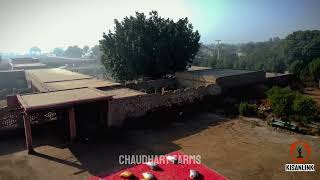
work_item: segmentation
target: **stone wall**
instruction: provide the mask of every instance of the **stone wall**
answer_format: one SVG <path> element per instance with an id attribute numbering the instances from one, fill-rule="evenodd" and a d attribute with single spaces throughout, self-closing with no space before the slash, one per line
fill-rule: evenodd
<path id="1" fill-rule="evenodd" d="M 131 118 L 135 118 L 140 117 L 144 115 L 149 111 L 154 109 L 168 107 L 176 105 L 190 104 L 196 101 L 201 100 L 206 96 L 210 95 L 213 96 L 221 94 L 221 90 L 219 86 L 215 85 L 210 85 L 206 86 L 202 86 L 193 88 L 188 88 L 171 91 L 166 92 L 162 94 L 147 94 L 130 97 L 115 99 L 109 101 L 108 120 L 108 127 L 121 127 L 123 124 L 125 119 Z"/>
<path id="2" fill-rule="evenodd" d="M 125 84 L 126 87 L 132 89 L 133 89 L 144 92 L 152 93 L 157 92 L 161 92 L 162 87 L 163 88 L 168 89 L 176 89 L 176 80 L 173 78 L 170 78 L 166 79 L 162 79 L 145 81 L 141 82 L 133 83 L 129 83 Z"/>

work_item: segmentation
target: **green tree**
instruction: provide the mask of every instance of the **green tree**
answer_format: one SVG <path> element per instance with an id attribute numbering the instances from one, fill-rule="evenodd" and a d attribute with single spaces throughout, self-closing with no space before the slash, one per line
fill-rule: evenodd
<path id="1" fill-rule="evenodd" d="M 125 17 L 122 22 L 115 20 L 115 27 L 114 32 L 104 33 L 103 38 L 100 43 L 103 54 L 101 61 L 109 72 L 110 71 L 112 77 L 121 81 L 130 80 L 145 77 L 159 78 L 167 74 L 185 70 L 187 66 L 192 62 L 199 48 L 199 44 L 200 36 L 198 31 L 193 31 L 193 26 L 189 23 L 188 18 L 179 19 L 176 23 L 170 19 L 165 19 L 159 16 L 156 11 L 151 11 L 148 18 L 142 13 L 136 12 L 136 16 Z"/>
<path id="2" fill-rule="evenodd" d="M 303 67 L 303 62 L 301 60 L 297 60 L 295 61 L 294 61 L 290 64 L 289 69 L 290 72 L 294 74 L 294 75 L 298 77 L 299 76 L 301 71 Z"/>
<path id="3" fill-rule="evenodd" d="M 53 50 L 53 54 L 57 55 L 55 56 L 60 56 L 60 57 L 64 55 L 64 50 L 61 48 L 56 48 Z"/>
<path id="4" fill-rule="evenodd" d="M 69 46 L 64 53 L 66 57 L 77 58 L 78 58 L 82 57 L 83 53 L 82 49 L 76 45 L 74 46 Z"/>
<path id="5" fill-rule="evenodd" d="M 101 59 L 102 53 L 100 49 L 100 46 L 98 45 L 93 46 L 90 50 L 90 57 L 93 58 L 97 59 Z"/>
<path id="6" fill-rule="evenodd" d="M 284 43 L 284 51 L 287 58 L 287 60 L 289 64 L 294 61 L 297 60 L 302 60 L 303 64 L 307 65 L 310 61 L 318 57 L 320 57 L 320 31 L 318 30 L 314 30 L 312 31 L 308 30 L 306 31 L 298 31 L 294 32 L 286 37 Z"/>
<path id="7" fill-rule="evenodd" d="M 309 65 L 309 71 L 310 75 L 312 75 L 316 81 L 317 80 L 320 79 L 320 58 L 316 58 L 318 59 L 314 59 Z"/>
<path id="8" fill-rule="evenodd" d="M 90 49 L 89 46 L 85 45 L 82 50 L 83 52 L 82 51 L 83 55 L 87 55 L 88 54 Z"/>

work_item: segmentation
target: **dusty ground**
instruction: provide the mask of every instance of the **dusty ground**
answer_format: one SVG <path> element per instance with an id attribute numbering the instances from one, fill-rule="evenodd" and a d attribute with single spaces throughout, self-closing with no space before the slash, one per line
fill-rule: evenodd
<path id="1" fill-rule="evenodd" d="M 24 140 L 22 135 L 13 139 L 7 140 L 0 140 L 0 180 L 21 179 L 35 180 L 40 179 L 52 180 L 61 179 L 85 179 L 92 175 L 113 171 L 122 168 L 118 163 L 118 154 L 164 154 L 173 151 L 180 150 L 187 154 L 200 154 L 202 157 L 202 163 L 231 179 L 319 179 L 320 175 L 320 137 L 305 136 L 277 130 L 265 125 L 261 121 L 257 121 L 250 119 L 226 119 L 211 113 L 202 113 L 186 121 L 176 122 L 165 128 L 150 129 L 120 130 L 110 133 L 97 142 L 83 143 L 78 143 L 72 146 L 64 143 L 60 137 L 51 135 L 58 130 L 53 129 L 49 131 L 45 130 L 36 134 L 34 138 L 34 143 L 38 146 L 36 149 L 37 155 L 28 155 L 24 149 Z M 289 153 L 290 144 L 298 139 L 308 142 L 312 147 L 312 157 L 309 163 L 316 163 L 316 172 L 307 173 L 285 172 L 283 167 L 287 163 L 292 163 Z"/>

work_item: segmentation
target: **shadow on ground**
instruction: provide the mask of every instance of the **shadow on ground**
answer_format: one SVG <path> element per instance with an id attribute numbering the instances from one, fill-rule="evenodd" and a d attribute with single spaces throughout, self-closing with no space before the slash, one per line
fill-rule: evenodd
<path id="1" fill-rule="evenodd" d="M 160 111 L 151 113 L 142 119 L 136 119 L 134 123 L 127 123 L 123 129 L 96 129 L 95 132 L 91 132 L 85 136 L 80 136 L 77 142 L 70 144 L 67 138 L 67 131 L 62 122 L 58 122 L 39 127 L 33 128 L 34 143 L 35 147 L 39 147 L 45 145 L 53 146 L 57 148 L 68 148 L 71 152 L 78 162 L 73 162 L 65 159 L 61 159 L 37 151 L 34 155 L 48 160 L 75 167 L 81 170 L 74 174 L 79 174 L 86 171 L 93 175 L 99 175 L 116 171 L 129 166 L 119 164 L 118 156 L 126 154 L 131 155 L 143 154 L 148 155 L 157 155 L 164 154 L 181 149 L 174 141 L 184 137 L 192 135 L 207 128 L 218 124 L 227 120 L 212 114 L 197 113 L 204 106 L 191 106 L 189 107 L 177 108 L 173 110 Z M 25 150 L 25 145 L 23 133 L 19 132 L 13 139 L 3 139 L 0 144 L 0 155 L 3 155 L 20 151 Z"/>

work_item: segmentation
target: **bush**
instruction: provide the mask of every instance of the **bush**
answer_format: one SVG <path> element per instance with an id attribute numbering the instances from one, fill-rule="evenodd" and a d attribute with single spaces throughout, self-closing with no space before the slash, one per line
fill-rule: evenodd
<path id="1" fill-rule="evenodd" d="M 267 93 L 267 97 L 271 104 L 273 111 L 274 114 L 279 117 L 287 118 L 291 115 L 293 111 L 292 107 L 294 99 L 295 99 L 296 93 L 291 90 L 292 89 L 287 88 L 273 87 Z"/>
<path id="2" fill-rule="evenodd" d="M 300 95 L 295 98 L 293 105 L 293 109 L 296 116 L 295 115 L 295 120 L 304 123 L 310 123 L 310 121 L 315 119 L 317 116 L 317 108 L 316 103 L 312 98 L 307 96 Z"/>
<path id="3" fill-rule="evenodd" d="M 246 102 L 241 102 L 239 105 L 239 114 L 243 116 L 248 116 L 256 114 L 257 110 L 257 106 L 253 104 L 250 104 Z"/>
<path id="4" fill-rule="evenodd" d="M 315 80 L 320 79 L 320 58 L 316 58 L 318 59 L 314 59 L 309 65 L 309 73 Z"/>
<path id="5" fill-rule="evenodd" d="M 272 87 L 267 93 L 268 100 L 271 102 L 272 110 L 275 115 L 286 120 L 294 120 L 303 123 L 310 123 L 310 121 L 315 120 L 315 119 L 317 115 L 317 108 L 316 103 L 311 97 L 305 96 L 299 93 L 288 88 Z"/>

